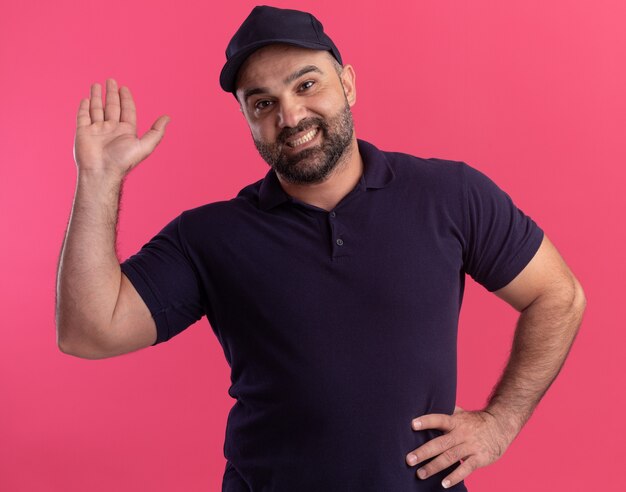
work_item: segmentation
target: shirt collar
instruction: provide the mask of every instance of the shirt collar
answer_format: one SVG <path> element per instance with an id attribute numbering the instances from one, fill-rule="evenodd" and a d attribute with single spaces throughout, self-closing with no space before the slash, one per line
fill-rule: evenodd
<path id="1" fill-rule="evenodd" d="M 365 185 L 366 189 L 376 189 L 383 188 L 390 184 L 394 177 L 394 173 L 389 163 L 386 155 L 372 144 L 363 140 L 357 139 L 358 149 L 363 161 L 364 167 L 364 171 L 359 183 L 359 187 Z M 259 192 L 259 205 L 261 209 L 267 210 L 292 199 L 282 188 L 274 170 L 270 169 L 262 181 Z"/>

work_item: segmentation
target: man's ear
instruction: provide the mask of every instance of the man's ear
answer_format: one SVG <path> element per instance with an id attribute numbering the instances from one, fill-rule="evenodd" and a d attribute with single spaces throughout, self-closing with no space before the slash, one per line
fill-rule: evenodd
<path id="1" fill-rule="evenodd" d="M 344 65 L 340 78 L 347 99 L 350 107 L 354 106 L 356 102 L 355 71 L 351 65 Z"/>
<path id="2" fill-rule="evenodd" d="M 241 100 L 237 91 L 235 91 L 231 94 L 233 94 L 236 100 L 239 107 L 239 111 L 243 113 L 243 108 Z"/>
<path id="3" fill-rule="evenodd" d="M 245 118 L 245 114 L 243 105 L 239 97 L 237 95 L 236 97 L 237 101 L 239 110 Z"/>

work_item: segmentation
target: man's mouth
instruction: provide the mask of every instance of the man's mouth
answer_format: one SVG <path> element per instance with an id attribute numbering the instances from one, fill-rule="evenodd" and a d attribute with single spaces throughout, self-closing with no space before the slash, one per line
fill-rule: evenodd
<path id="1" fill-rule="evenodd" d="M 296 139 L 286 141 L 286 145 L 291 148 L 295 148 L 300 146 L 311 141 L 315 137 L 318 132 L 319 128 L 315 127 L 302 136 Z"/>

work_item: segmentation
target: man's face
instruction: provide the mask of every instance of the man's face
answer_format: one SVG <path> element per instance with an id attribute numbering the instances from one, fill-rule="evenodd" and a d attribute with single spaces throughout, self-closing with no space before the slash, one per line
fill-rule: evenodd
<path id="1" fill-rule="evenodd" d="M 255 52 L 246 60 L 238 75 L 237 96 L 250 128 L 254 142 L 262 158 L 285 180 L 294 184 L 309 184 L 323 182 L 350 151 L 353 143 L 353 122 L 350 108 L 355 103 L 353 67 L 345 66 L 341 76 L 337 72 L 331 55 L 327 52 L 284 45 L 270 45 Z"/>

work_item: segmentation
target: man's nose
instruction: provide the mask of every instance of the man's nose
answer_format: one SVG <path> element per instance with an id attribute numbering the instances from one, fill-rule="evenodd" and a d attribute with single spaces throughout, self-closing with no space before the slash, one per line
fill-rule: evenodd
<path id="1" fill-rule="evenodd" d="M 306 111 L 302 103 L 292 98 L 286 98 L 282 100 L 281 99 L 278 114 L 278 125 L 281 129 L 287 127 L 295 128 L 302 119 L 306 116 Z"/>

